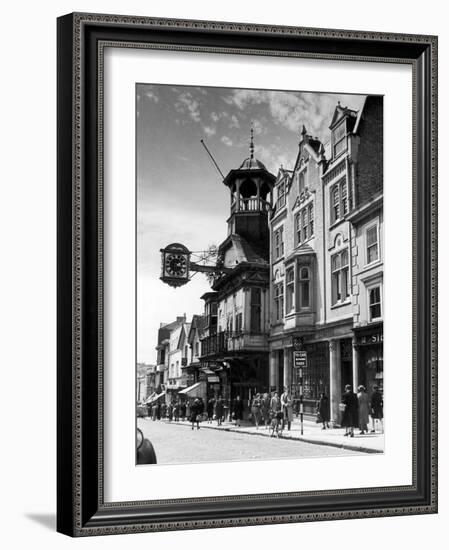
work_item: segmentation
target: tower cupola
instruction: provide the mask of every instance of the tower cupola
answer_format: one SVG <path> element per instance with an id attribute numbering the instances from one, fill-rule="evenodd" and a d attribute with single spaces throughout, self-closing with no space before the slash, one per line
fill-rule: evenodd
<path id="1" fill-rule="evenodd" d="M 272 201 L 272 192 L 276 177 L 268 171 L 264 164 L 254 156 L 254 132 L 251 126 L 250 147 L 250 156 L 244 160 L 238 168 L 230 171 L 224 179 L 224 184 L 230 189 L 230 216 L 228 220 L 228 234 L 239 234 L 248 240 L 260 239 L 262 234 L 268 233 L 268 215 L 271 209 Z"/>

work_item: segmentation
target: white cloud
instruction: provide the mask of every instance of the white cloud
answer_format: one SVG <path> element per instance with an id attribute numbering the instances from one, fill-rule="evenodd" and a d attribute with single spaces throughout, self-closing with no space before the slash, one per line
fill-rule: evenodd
<path id="1" fill-rule="evenodd" d="M 271 116 L 276 123 L 293 132 L 298 133 L 304 123 L 308 133 L 318 137 L 322 140 L 327 140 L 328 128 L 333 111 L 339 100 L 350 108 L 359 109 L 364 96 L 332 94 L 253 90 L 235 90 L 232 95 L 226 97 L 225 101 L 229 104 L 233 104 L 241 110 L 248 111 L 248 107 L 266 105 Z"/>
<path id="2" fill-rule="evenodd" d="M 236 128 L 236 129 L 240 128 L 240 124 L 238 119 L 236 115 L 232 115 L 231 118 L 229 126 L 231 128 Z"/>
<path id="3" fill-rule="evenodd" d="M 157 94 L 154 91 L 150 90 L 146 90 L 144 93 L 145 97 L 148 99 L 157 103 L 159 102 L 159 98 Z"/>
<path id="4" fill-rule="evenodd" d="M 203 129 L 204 132 L 207 137 L 210 137 L 216 134 L 216 128 L 211 126 L 204 126 Z"/>
<path id="5" fill-rule="evenodd" d="M 201 119 L 199 107 L 199 102 L 194 98 L 190 92 L 184 92 L 179 95 L 175 105 L 176 110 L 181 113 L 188 114 L 191 119 L 196 122 L 200 122 Z"/>
<path id="6" fill-rule="evenodd" d="M 230 147 L 233 146 L 233 141 L 227 136 L 222 136 L 221 141 L 225 145 Z"/>
<path id="7" fill-rule="evenodd" d="M 212 112 L 210 116 L 212 121 L 214 122 L 218 122 L 218 121 L 220 117 L 221 116 L 216 113 L 217 112 Z"/>

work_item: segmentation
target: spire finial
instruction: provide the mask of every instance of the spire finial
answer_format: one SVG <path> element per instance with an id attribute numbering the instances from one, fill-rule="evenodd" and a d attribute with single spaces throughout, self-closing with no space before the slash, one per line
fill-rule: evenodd
<path id="1" fill-rule="evenodd" d="M 254 137 L 253 122 L 251 122 L 250 139 L 250 158 L 253 159 L 254 157 Z"/>

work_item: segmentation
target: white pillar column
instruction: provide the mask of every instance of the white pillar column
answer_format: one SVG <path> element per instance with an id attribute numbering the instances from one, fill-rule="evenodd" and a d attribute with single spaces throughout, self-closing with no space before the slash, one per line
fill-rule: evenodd
<path id="1" fill-rule="evenodd" d="M 278 351 L 273 349 L 270 353 L 269 376 L 269 380 L 270 390 L 272 387 L 276 387 L 277 382 L 278 370 Z"/>
<path id="2" fill-rule="evenodd" d="M 284 366 L 283 379 L 282 383 L 284 387 L 280 388 L 281 393 L 283 392 L 283 388 L 286 387 L 288 388 L 290 386 L 291 374 L 291 355 L 292 351 L 291 348 L 285 348 L 284 351 Z"/>
<path id="3" fill-rule="evenodd" d="M 339 356 L 340 354 L 340 348 L 338 340 L 330 340 L 329 345 L 330 380 L 330 422 L 333 427 L 340 424 L 340 417 L 339 404 L 341 400 L 341 377 Z"/>
<path id="4" fill-rule="evenodd" d="M 353 391 L 356 392 L 359 384 L 359 376 L 358 378 L 359 370 L 359 351 L 356 345 L 356 339 L 354 336 L 352 339 L 352 343 L 353 373 Z"/>
<path id="5" fill-rule="evenodd" d="M 237 200 L 236 208 L 236 212 L 240 211 L 240 186 L 241 182 L 237 180 L 236 185 L 236 202 Z"/>

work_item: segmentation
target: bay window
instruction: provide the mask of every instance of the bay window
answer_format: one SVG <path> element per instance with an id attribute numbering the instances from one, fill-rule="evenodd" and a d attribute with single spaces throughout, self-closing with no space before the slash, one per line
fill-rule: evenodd
<path id="1" fill-rule="evenodd" d="M 310 275 L 310 271 L 309 267 L 300 267 L 299 272 L 299 307 L 302 309 L 310 307 L 310 282 L 311 284 Z"/>
<path id="2" fill-rule="evenodd" d="M 286 270 L 286 313 L 289 313 L 295 309 L 294 298 L 294 269 L 293 267 Z"/>

